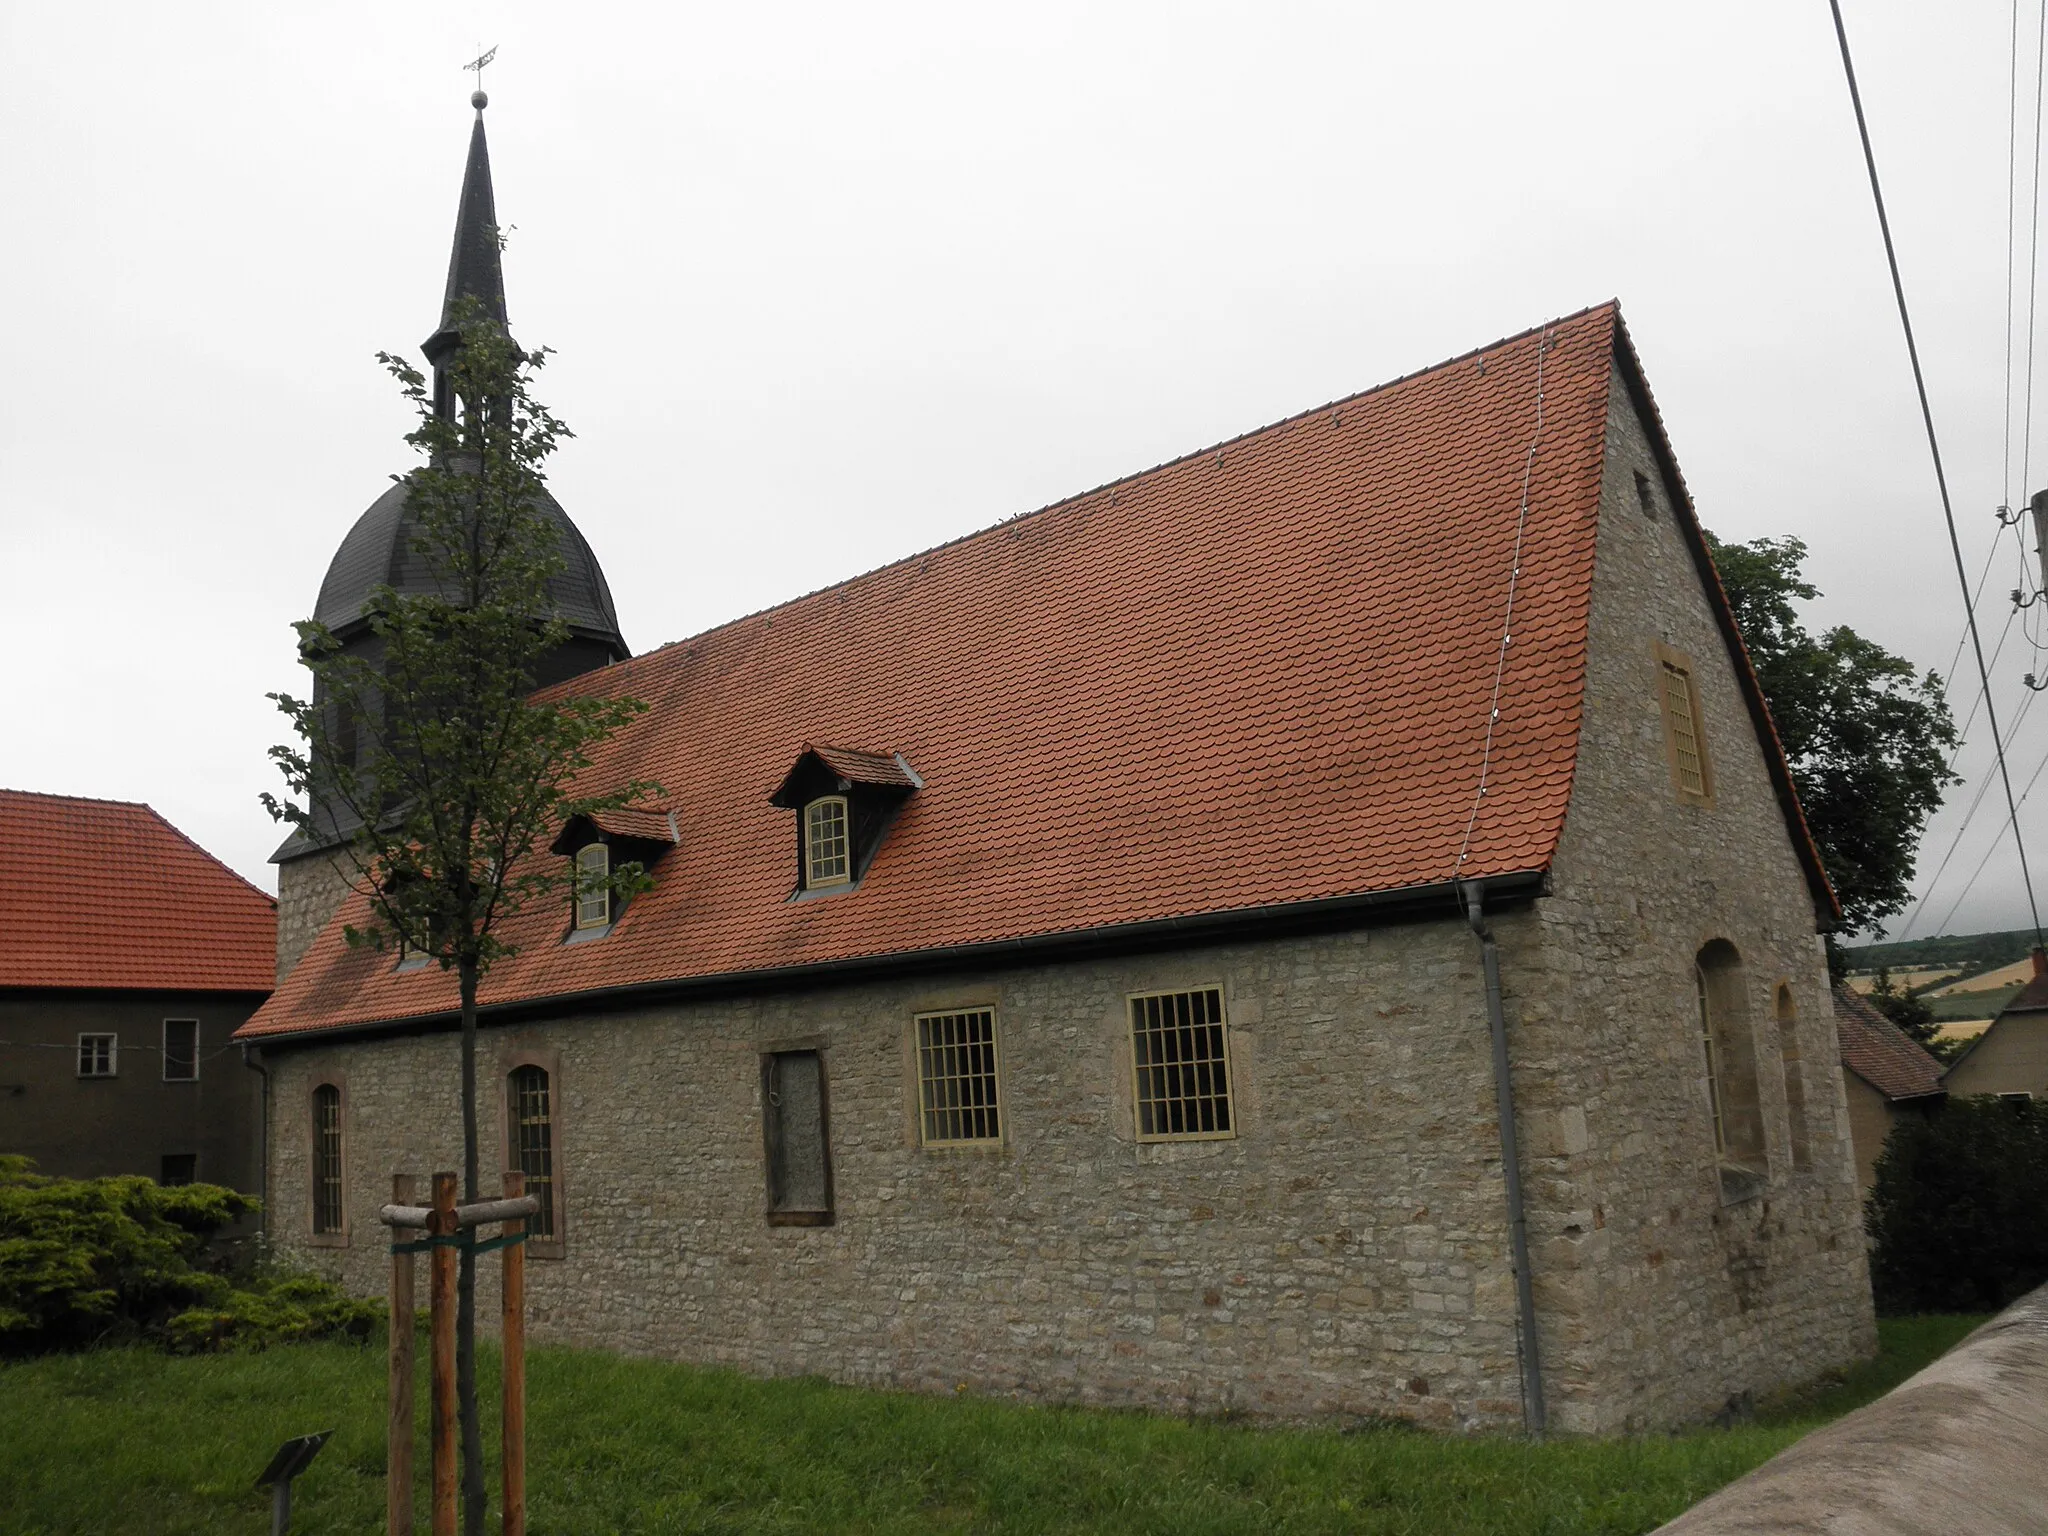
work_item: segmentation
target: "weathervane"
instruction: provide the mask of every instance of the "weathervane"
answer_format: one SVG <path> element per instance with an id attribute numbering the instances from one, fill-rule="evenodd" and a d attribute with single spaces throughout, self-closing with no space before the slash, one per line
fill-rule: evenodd
<path id="1" fill-rule="evenodd" d="M 474 71 L 477 76 L 477 89 L 473 97 L 473 103 L 480 111 L 486 100 L 483 88 L 483 70 L 493 61 L 498 50 L 498 45 L 494 45 L 487 50 L 482 50 L 478 57 L 463 66 L 466 71 Z"/>

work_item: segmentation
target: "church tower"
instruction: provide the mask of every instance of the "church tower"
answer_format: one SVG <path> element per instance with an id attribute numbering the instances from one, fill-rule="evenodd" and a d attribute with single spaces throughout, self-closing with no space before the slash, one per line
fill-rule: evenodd
<path id="1" fill-rule="evenodd" d="M 439 325 L 421 347 L 433 374 L 433 407 L 444 415 L 455 409 L 448 385 L 448 365 L 460 341 L 455 319 L 462 299 L 478 299 L 500 328 L 508 326 L 497 219 L 483 115 L 488 100 L 480 90 L 471 97 L 476 114 L 469 145 Z M 341 542 L 321 583 L 314 615 L 351 651 L 374 660 L 377 646 L 363 612 L 376 586 L 387 583 L 401 593 L 428 591 L 429 578 L 413 553 L 405 482 L 396 482 L 363 512 Z M 557 528 L 564 567 L 548 587 L 553 606 L 569 636 L 542 664 L 536 684 L 545 686 L 628 657 L 605 576 L 587 541 L 559 503 L 544 491 L 542 510 Z M 278 980 L 282 980 L 339 905 L 348 883 L 329 850 L 352 829 L 335 820 L 324 839 L 296 832 L 271 857 L 279 867 Z"/>

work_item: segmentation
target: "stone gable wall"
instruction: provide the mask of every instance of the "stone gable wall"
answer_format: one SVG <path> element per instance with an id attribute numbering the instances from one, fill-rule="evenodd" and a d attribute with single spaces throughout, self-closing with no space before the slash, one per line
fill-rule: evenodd
<path id="1" fill-rule="evenodd" d="M 1811 898 L 1723 642 L 1640 419 L 1618 375 L 1612 389 L 1580 757 L 1550 897 L 1538 904 L 1543 956 L 1508 966 L 1505 979 L 1520 1026 L 1517 1085 L 1531 1129 L 1532 1262 L 1557 1419 L 1567 1427 L 1617 1431 L 1698 1419 L 1742 1391 L 1762 1393 L 1867 1354 L 1876 1346 L 1854 1161 L 1826 968 Z M 1769 1164 L 1755 1197 L 1725 1201 L 1710 1116 L 1693 969 L 1696 952 L 1713 938 L 1731 941 L 1741 957 Z M 1655 643 L 1690 657 L 1715 781 L 1712 808 L 1681 804 L 1666 757 Z M 1780 982 L 1793 989 L 1810 1165 L 1795 1171 L 1774 996 Z M 1652 510 L 1644 512 L 1635 473 L 1651 481 Z"/>
<path id="2" fill-rule="evenodd" d="M 344 867 L 332 855 L 310 854 L 278 865 L 279 893 L 277 907 L 277 982 L 281 984 L 339 907 L 350 886 Z"/>

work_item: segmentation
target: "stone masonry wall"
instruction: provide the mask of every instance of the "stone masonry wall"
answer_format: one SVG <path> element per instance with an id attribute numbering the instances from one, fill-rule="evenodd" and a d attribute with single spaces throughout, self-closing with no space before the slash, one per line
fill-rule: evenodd
<path id="1" fill-rule="evenodd" d="M 279 894 L 277 908 L 277 980 L 280 985 L 338 908 L 350 885 L 344 867 L 332 856 L 312 853 L 278 865 Z"/>
<path id="2" fill-rule="evenodd" d="M 1397 1414 L 1455 1427 L 1519 1422 L 1511 1295 L 1478 948 L 1462 924 L 1446 922 L 1185 953 L 1019 970 L 971 980 L 869 985 L 776 998 L 680 1006 L 484 1032 L 481 1082 L 501 1085 L 513 1050 L 556 1052 L 566 1257 L 528 1265 L 535 1337 L 780 1374 L 816 1373 L 851 1382 L 1279 1416 Z M 272 1234 L 287 1253 L 373 1295 L 385 1284 L 384 1236 L 374 1221 L 392 1172 L 458 1166 L 456 1037 L 435 1034 L 273 1053 Z M 1241 1133 L 1233 1140 L 1141 1145 L 1134 1137 L 1127 992 L 1223 984 Z M 812 1039 L 825 1047 L 838 1222 L 822 1229 L 766 1225 L 759 1057 L 763 1048 Z M 923 1150 L 916 1139 L 912 1015 L 920 1009 L 993 1003 L 998 1010 L 1006 1136 L 998 1150 Z M 349 1246 L 313 1247 L 308 1234 L 308 1099 L 330 1073 L 344 1085 Z M 485 1168 L 503 1166 L 502 1095 L 491 1089 Z"/>
<path id="3" fill-rule="evenodd" d="M 1618 377 L 1613 387 L 1590 635 L 1588 687 L 1579 761 L 1551 896 L 1538 905 L 1544 958 L 1508 961 L 1505 979 L 1518 1021 L 1518 1084 L 1532 1136 L 1528 1163 L 1534 1271 L 1556 1419 L 1570 1429 L 1619 1430 L 1697 1419 L 1744 1390 L 1763 1392 L 1868 1354 L 1876 1345 L 1853 1154 L 1825 965 L 1811 898 L 1735 677 L 1640 419 Z M 1713 938 L 1732 942 L 1740 956 L 1768 1151 L 1768 1173 L 1753 1197 L 1725 1203 L 1710 1114 L 1693 958 Z M 1657 641 L 1690 657 L 1714 777 L 1712 808 L 1679 803 L 1663 738 Z M 1806 1106 L 1808 1166 L 1795 1170 L 1774 999 L 1781 982 L 1793 991 Z M 1634 480 L 1639 471 L 1651 485 L 1647 513 Z"/>

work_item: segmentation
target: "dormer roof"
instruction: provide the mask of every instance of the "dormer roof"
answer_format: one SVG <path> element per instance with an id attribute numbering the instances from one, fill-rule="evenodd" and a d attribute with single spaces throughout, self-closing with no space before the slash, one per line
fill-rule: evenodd
<path id="1" fill-rule="evenodd" d="M 820 778 L 835 780 L 843 789 L 858 786 L 906 795 L 924 786 L 923 781 L 900 754 L 871 752 L 806 743 L 774 794 L 770 796 L 770 804 L 793 809 L 815 792 L 809 787 Z"/>

